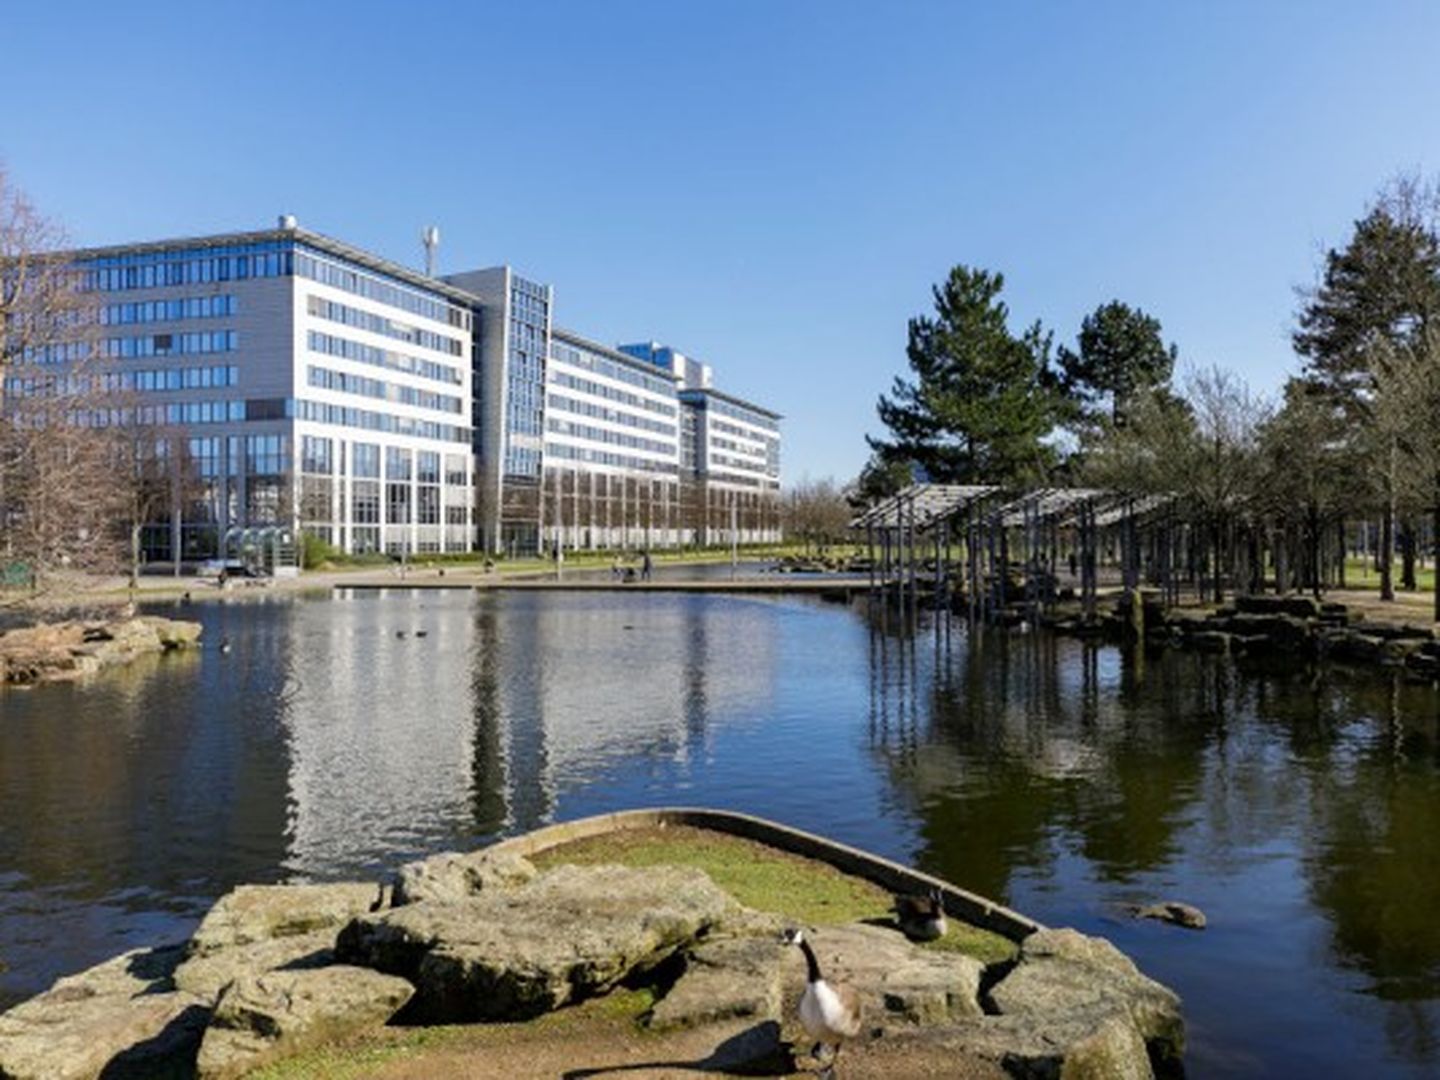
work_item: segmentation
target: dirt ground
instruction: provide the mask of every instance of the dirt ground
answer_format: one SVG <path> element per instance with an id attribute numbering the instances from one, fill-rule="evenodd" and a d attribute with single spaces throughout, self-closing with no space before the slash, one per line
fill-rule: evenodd
<path id="1" fill-rule="evenodd" d="M 408 1035 L 390 1028 L 359 1043 L 336 1048 L 333 1055 L 264 1075 L 268 1077 L 364 1077 L 376 1080 L 435 1080 L 452 1077 L 468 1080 L 582 1080 L 593 1076 L 644 1080 L 696 1077 L 816 1077 L 821 1064 L 809 1057 L 808 1047 L 746 1065 L 737 1064 L 728 1051 L 752 1027 L 745 1021 L 659 1036 L 637 1029 L 629 1019 L 573 1019 L 562 1025 L 485 1025 L 465 1031 L 450 1029 L 440 1043 L 388 1052 L 387 1040 L 402 1044 Z M 836 1074 L 846 1080 L 925 1080 L 939 1077 L 960 1080 L 998 1080 L 1006 1074 L 992 1063 L 937 1052 L 893 1039 L 854 1043 L 843 1051 Z"/>

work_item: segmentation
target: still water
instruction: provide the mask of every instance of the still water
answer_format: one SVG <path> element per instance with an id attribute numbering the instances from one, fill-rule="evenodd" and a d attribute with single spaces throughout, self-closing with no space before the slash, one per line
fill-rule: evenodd
<path id="1" fill-rule="evenodd" d="M 805 600 L 708 595 L 391 592 L 187 609 L 205 624 L 206 650 L 121 672 L 87 685 L 0 695 L 0 1006 L 34 993 L 58 976 L 132 947 L 182 938 L 214 898 L 237 883 L 370 877 L 404 860 L 561 820 L 634 805 L 693 804 L 753 811 L 915 864 L 1054 924 L 1107 935 L 1185 997 L 1192 1076 L 1430 1076 L 1440 1069 L 1440 759 L 1435 691 L 1379 676 L 1305 670 L 1245 671 L 1220 658 L 1178 652 L 1143 657 L 1041 634 L 969 632 L 960 620 L 901 627 L 893 616 Z M 1203 934 L 1127 919 L 1122 904 L 1172 898 L 1198 904 L 1211 920 Z"/>

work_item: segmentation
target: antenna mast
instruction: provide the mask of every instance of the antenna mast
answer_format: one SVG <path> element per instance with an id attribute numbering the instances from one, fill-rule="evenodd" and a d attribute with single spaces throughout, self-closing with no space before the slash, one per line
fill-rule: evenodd
<path id="1" fill-rule="evenodd" d="M 434 277 L 435 253 L 440 241 L 440 234 L 437 226 L 432 225 L 424 228 L 421 234 L 421 240 L 426 252 L 425 272 L 427 276 Z"/>

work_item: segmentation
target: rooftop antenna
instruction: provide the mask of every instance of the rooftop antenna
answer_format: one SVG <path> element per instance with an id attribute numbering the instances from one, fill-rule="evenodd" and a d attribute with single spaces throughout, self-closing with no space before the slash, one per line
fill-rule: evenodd
<path id="1" fill-rule="evenodd" d="M 421 240 L 426 252 L 425 272 L 427 276 L 434 276 L 435 253 L 440 241 L 440 233 L 437 226 L 431 225 L 422 229 Z"/>

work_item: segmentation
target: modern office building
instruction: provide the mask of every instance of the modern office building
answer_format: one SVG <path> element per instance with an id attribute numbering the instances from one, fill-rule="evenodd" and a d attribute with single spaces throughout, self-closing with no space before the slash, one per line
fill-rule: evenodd
<path id="1" fill-rule="evenodd" d="M 504 266 L 435 278 L 300 227 L 287 215 L 274 229 L 74 251 L 68 254 L 98 301 L 101 363 L 122 423 L 153 431 L 189 478 L 179 507 L 144 535 L 148 556 L 166 561 L 236 554 L 259 530 L 278 535 L 312 534 L 346 551 L 416 554 L 479 550 L 520 554 L 564 548 L 638 548 L 778 539 L 779 416 L 714 389 L 711 369 L 662 346 L 611 348 L 554 325 L 554 291 Z M 71 362 L 64 348 L 37 361 Z"/>
<path id="2" fill-rule="evenodd" d="M 680 546 L 690 541 L 682 512 L 680 476 L 681 448 L 680 411 L 676 382 L 671 376 L 628 355 L 563 330 L 555 330 L 546 377 L 545 487 L 549 538 L 567 548 L 647 548 Z"/>
<path id="3" fill-rule="evenodd" d="M 779 507 L 780 467 L 779 414 L 714 388 L 712 367 L 662 344 L 650 342 L 619 346 L 621 351 L 668 372 L 677 382 L 682 424 L 681 478 L 684 491 L 685 542 L 698 544 L 775 542 L 780 538 Z"/>
<path id="4" fill-rule="evenodd" d="M 472 541 L 473 471 L 469 414 L 472 298 L 443 283 L 303 228 L 286 218 L 273 230 L 81 250 L 72 254 L 85 288 L 97 294 L 99 361 L 126 423 L 154 432 L 190 476 L 180 510 L 146 532 L 145 545 L 151 558 L 198 559 L 239 550 L 247 530 L 271 528 L 284 535 L 302 528 L 348 551 L 433 552 L 469 550 Z"/>

